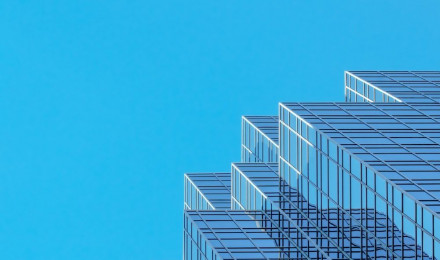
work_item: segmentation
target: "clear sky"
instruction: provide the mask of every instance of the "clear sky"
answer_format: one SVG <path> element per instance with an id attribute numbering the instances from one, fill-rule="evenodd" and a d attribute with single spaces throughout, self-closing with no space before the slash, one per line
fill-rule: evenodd
<path id="1" fill-rule="evenodd" d="M 240 160 L 240 115 L 276 114 L 278 101 L 343 101 L 343 70 L 440 69 L 440 1 L 223 1 L 116 1 L 112 0 L 28 1 L 0 1 L 0 260 L 135 259 L 181 259 L 182 241 L 183 172 L 230 171 L 230 162 Z"/>

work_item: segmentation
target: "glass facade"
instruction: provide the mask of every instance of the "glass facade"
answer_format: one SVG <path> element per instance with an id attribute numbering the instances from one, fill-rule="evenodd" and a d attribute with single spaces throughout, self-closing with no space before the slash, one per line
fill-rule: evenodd
<path id="1" fill-rule="evenodd" d="M 345 93 L 347 102 L 404 102 L 408 103 L 423 102 L 425 103 L 430 102 L 436 103 L 440 102 L 440 71 L 347 71 L 345 74 Z"/>
<path id="2" fill-rule="evenodd" d="M 231 173 L 188 173 L 184 175 L 184 209 L 203 210 L 230 209 L 231 207 Z"/>
<path id="3" fill-rule="evenodd" d="M 428 71 L 346 71 L 345 76 L 345 102 L 296 103 L 292 102 L 280 103 L 278 117 L 257 116 L 242 118 L 242 162 L 233 163 L 225 186 L 228 208 L 215 206 L 217 196 L 201 196 L 210 184 L 195 183 L 201 179 L 210 182 L 209 178 L 193 175 L 185 175 L 184 259 L 440 259 L 440 72 Z M 247 226 L 253 230 L 251 237 Z M 212 186 L 220 186 L 213 181 Z M 266 246 L 260 245 L 257 238 Z"/>
<path id="4" fill-rule="evenodd" d="M 278 162 L 278 153 L 279 149 L 278 142 L 278 116 L 242 116 L 242 133 L 241 160 L 244 162 Z"/>

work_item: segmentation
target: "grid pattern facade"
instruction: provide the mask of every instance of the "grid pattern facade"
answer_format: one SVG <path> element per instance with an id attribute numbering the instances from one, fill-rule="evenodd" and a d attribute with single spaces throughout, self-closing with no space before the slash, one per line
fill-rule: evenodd
<path id="1" fill-rule="evenodd" d="M 397 226 L 387 220 L 386 216 L 382 214 L 377 214 L 372 210 L 346 209 L 351 218 L 343 218 L 340 210 L 332 208 L 321 209 L 304 198 L 298 191 L 283 181 L 279 180 L 277 164 L 245 163 L 234 163 L 233 176 L 233 191 L 235 185 L 241 187 L 241 194 L 247 194 L 246 198 L 236 196 L 239 203 L 239 209 L 248 210 L 259 206 L 267 212 L 278 212 L 283 227 L 288 226 L 293 226 L 296 233 L 291 232 L 291 236 L 297 245 L 301 245 L 303 251 L 313 259 L 322 259 L 326 258 L 337 259 L 354 259 L 385 258 L 388 250 L 375 246 L 374 238 L 367 239 L 361 236 L 359 223 L 363 222 L 362 217 L 366 215 L 371 217 L 366 219 L 364 225 L 375 228 L 376 236 L 381 239 L 396 237 L 395 242 L 396 252 L 404 247 L 406 258 L 416 256 L 415 250 L 422 250 L 419 246 L 415 245 L 415 241 L 408 236 L 401 234 Z M 258 195 L 262 196 L 263 200 L 259 200 Z M 244 180 L 247 185 L 242 185 Z M 240 177 L 234 176 L 238 173 Z M 403 238 L 405 243 L 399 239 Z"/>
<path id="2" fill-rule="evenodd" d="M 279 121 L 277 116 L 242 116 L 242 146 L 241 144 L 242 155 L 241 160 L 245 162 L 278 162 L 278 121 Z"/>
<path id="3" fill-rule="evenodd" d="M 345 93 L 347 102 L 402 102 L 411 103 L 422 102 L 426 103 L 431 102 L 437 103 L 440 102 L 440 71 L 349 71 L 345 73 Z"/>
<path id="4" fill-rule="evenodd" d="M 438 160 L 439 145 L 434 142 L 425 145 L 419 131 L 436 132 L 435 121 L 432 125 L 405 114 L 406 104 L 374 104 L 370 103 L 360 104 L 336 103 L 281 103 L 281 120 L 285 122 L 280 129 L 281 157 L 280 175 L 290 185 L 299 190 L 309 203 L 323 209 L 337 209 L 341 218 L 351 218 L 362 230 L 361 240 L 375 242 L 375 248 L 387 251 L 387 257 L 415 257 L 414 253 L 422 256 L 421 248 L 430 255 L 440 253 L 433 252 L 433 248 L 440 248 L 438 237 L 440 226 L 437 210 L 440 200 L 434 195 L 438 188 L 436 183 L 439 179 Z M 379 219 L 385 216 L 387 220 L 385 228 L 392 231 L 396 227 L 402 231 L 398 237 L 396 232 L 389 232 L 393 236 L 382 238 L 377 232 L 377 226 L 369 227 L 370 219 Z M 406 237 L 414 238 L 416 242 L 411 244 L 412 248 L 408 248 L 408 243 L 402 243 Z M 353 210 L 364 212 L 359 220 L 354 220 Z M 431 109 L 427 108 L 425 112 L 433 116 Z M 430 120 L 427 115 L 418 115 L 422 118 Z M 396 135 L 403 139 L 397 141 Z M 368 246 L 360 244 L 361 249 Z"/>
<path id="5" fill-rule="evenodd" d="M 242 117 L 242 162 L 232 163 L 227 192 L 228 208 L 214 207 L 214 197 L 203 196 L 213 207 L 185 207 L 184 226 L 184 259 L 440 259 L 440 72 L 418 71 L 350 71 L 345 73 L 345 92 L 346 102 L 308 103 L 279 103 L 279 117 L 265 116 Z M 206 193 L 206 186 L 192 180 L 193 176 L 187 175 L 189 185 L 185 185 L 185 194 L 197 194 L 192 187 L 197 187 L 201 194 Z M 185 195 L 186 206 L 189 197 Z"/>
<path id="6" fill-rule="evenodd" d="M 186 248 L 184 255 L 184 259 L 222 259 L 226 260 L 239 259 L 269 260 L 282 259 L 292 259 L 292 254 L 298 252 L 299 249 L 289 242 L 288 230 L 283 229 L 277 224 L 275 220 L 264 211 L 193 211 L 187 210 L 184 215 L 184 248 Z M 278 241 L 285 241 L 281 246 Z"/>
<path id="7" fill-rule="evenodd" d="M 230 209 L 231 201 L 230 197 L 231 191 L 231 173 L 188 173 L 184 175 L 184 209 L 203 210 Z"/>

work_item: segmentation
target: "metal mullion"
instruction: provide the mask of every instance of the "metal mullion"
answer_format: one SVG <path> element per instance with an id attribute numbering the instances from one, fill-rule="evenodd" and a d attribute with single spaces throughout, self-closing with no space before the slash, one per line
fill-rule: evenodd
<path id="1" fill-rule="evenodd" d="M 290 206 L 294 207 L 303 217 L 309 221 L 309 223 L 312 223 L 314 227 L 318 229 L 329 241 L 332 244 L 338 248 L 345 256 L 349 258 L 349 257 L 338 245 L 338 243 L 333 241 L 333 239 L 324 232 L 322 232 L 322 229 L 318 227 L 318 225 L 314 223 L 315 222 L 311 220 L 308 215 L 303 212 L 300 207 L 296 207 L 290 200 L 289 198 L 285 198 L 287 197 L 283 194 L 280 194 L 286 201 L 289 205 Z M 327 230 L 328 229 L 327 233 L 331 232 L 330 231 L 330 228 L 328 224 L 327 226 Z M 312 185 L 316 186 L 315 184 L 308 182 L 309 183 Z M 302 202 L 299 203 L 302 205 Z"/>
<path id="2" fill-rule="evenodd" d="M 373 178 L 374 182 L 373 185 L 374 203 L 374 235 L 377 237 L 377 201 L 376 185 L 376 181 L 377 175 L 375 174 L 373 174 Z M 375 240 L 374 249 L 375 247 L 375 251 L 374 255 L 376 259 L 377 257 L 377 243 Z"/>
<path id="3" fill-rule="evenodd" d="M 380 87 L 375 86 L 372 84 L 353 74 L 349 71 L 344 72 L 348 74 L 356 80 L 354 81 L 358 80 L 365 83 L 370 85 L 375 89 L 382 93 L 382 96 L 385 95 L 392 97 L 394 99 L 400 101 L 398 102 L 402 102 L 399 98 L 395 97 L 379 88 Z"/>
<path id="4" fill-rule="evenodd" d="M 243 120 L 241 122 L 241 143 L 242 147 L 244 146 L 245 134 L 245 128 Z M 245 161 L 244 155 L 244 151 L 242 148 L 241 150 L 241 161 Z"/>
<path id="5" fill-rule="evenodd" d="M 340 188 L 340 182 L 339 173 L 340 169 L 338 165 L 337 164 L 336 177 L 336 187 L 337 199 L 337 203 L 339 206 L 341 202 L 340 199 L 340 195 L 339 193 L 341 192 L 339 186 Z M 337 215 L 336 219 L 337 225 L 336 229 L 338 230 L 337 235 L 337 242 L 340 247 L 340 238 L 341 240 L 340 232 L 344 232 L 343 228 L 339 233 L 340 228 L 339 226 L 340 216 L 339 207 L 337 207 Z M 338 162 L 339 164 L 339 147 L 337 147 L 336 150 L 336 159 Z"/>
<path id="6" fill-rule="evenodd" d="M 300 228 L 287 214 L 282 211 L 284 210 L 278 210 L 279 214 L 281 214 L 286 218 L 290 220 L 289 223 L 292 223 L 304 237 L 306 239 L 309 241 L 312 239 L 305 233 L 305 231 Z M 293 244 L 295 245 L 300 252 L 304 254 L 303 250 L 299 247 L 298 247 L 297 243 L 293 242 L 293 241 L 290 237 L 286 236 L 287 239 Z M 321 252 L 321 254 L 326 256 L 326 259 L 329 259 L 328 255 L 324 252 L 320 248 L 315 245 L 316 249 Z M 280 231 L 282 233 L 285 235 L 286 235 L 285 232 L 280 226 L 276 226 Z M 273 218 L 268 217 L 269 221 L 274 222 L 272 219 Z M 310 259 L 307 255 L 303 255 L 308 259 Z M 261 212 L 267 216 L 267 214 L 263 211 Z M 282 193 L 281 196 L 285 197 Z M 303 239 L 302 237 L 299 239 Z M 312 240 L 311 242 L 314 244 Z"/>
<path id="7" fill-rule="evenodd" d="M 349 222 L 349 235 L 350 241 L 353 241 L 352 232 L 352 220 L 350 217 Z M 349 174 L 349 184 L 350 196 L 352 192 L 352 178 Z M 354 256 L 353 255 L 352 251 L 353 249 L 352 243 L 349 243 L 350 251 L 350 256 Z M 352 211 L 352 205 L 353 203 L 351 198 L 350 200 L 349 205 L 349 209 L 351 213 Z M 351 159 L 350 161 L 350 171 L 351 169 Z"/>
<path id="8" fill-rule="evenodd" d="M 436 103 L 438 103 L 437 101 L 428 96 L 427 96 L 421 92 L 409 86 L 408 86 L 400 81 L 397 80 L 392 77 L 389 76 L 380 71 L 377 71 L 377 73 L 379 73 L 383 75 L 385 77 L 390 79 L 399 84 L 404 86 L 412 91 L 413 91 L 430 100 Z M 430 81 L 429 81 L 418 75 L 413 73 L 412 71 L 406 71 L 404 72 L 410 73 L 415 76 L 420 78 L 426 81 L 435 85 L 440 86 L 436 84 Z"/>
<path id="9" fill-rule="evenodd" d="M 376 157 L 373 153 L 369 153 L 371 155 L 377 159 L 377 160 L 386 165 L 392 169 L 402 177 L 404 178 L 422 190 L 429 194 L 431 194 L 423 188 L 421 187 L 404 176 L 398 171 L 393 168 L 392 166 Z M 384 134 L 380 131 L 372 127 L 368 124 L 359 119 L 358 117 L 347 112 L 347 110 L 341 107 L 337 104 L 335 103 L 331 103 L 333 104 L 339 107 L 339 108 L 368 126 L 372 129 L 375 130 L 383 135 Z M 330 127 L 348 139 L 351 140 L 351 138 L 346 136 L 341 132 L 333 127 L 320 117 L 314 114 L 308 109 L 301 105 L 302 107 L 320 119 L 324 122 Z M 385 113 L 385 114 L 398 121 L 400 121 L 392 116 L 385 112 L 381 109 L 377 107 L 372 103 L 371 103 L 373 106 Z M 359 147 L 368 153 L 368 151 L 360 145 L 356 145 Z M 402 190 L 399 188 L 397 189 L 406 194 L 407 192 Z M 428 208 L 427 209 L 432 213 L 436 215 L 438 214 L 434 212 L 433 212 Z M 406 148 L 402 147 L 400 147 L 406 150 L 408 150 Z M 409 152 L 417 157 L 416 155 L 409 151 Z M 408 126 L 408 128 L 416 130 L 412 128 Z M 387 182 L 388 184 L 387 178 L 384 178 Z M 399 146 L 402 146 L 397 143 L 395 143 Z M 418 158 L 425 162 L 425 160 Z M 395 186 L 394 184 L 390 182 L 390 184 L 391 184 Z M 355 145 L 356 143 L 352 141 Z M 424 136 L 423 134 L 419 133 L 420 134 Z M 426 162 L 429 164 L 431 163 Z M 433 167 L 436 168 L 438 167 Z"/>
<path id="10" fill-rule="evenodd" d="M 313 115 L 320 119 L 324 122 L 327 122 L 324 120 L 320 117 L 316 115 L 307 108 L 303 106 L 303 105 L 299 103 L 294 103 L 300 106 L 304 109 L 306 110 Z M 327 125 L 331 127 L 333 130 L 338 132 L 342 134 L 339 130 L 334 129 L 332 126 L 327 123 Z M 327 188 L 329 188 L 329 180 L 327 180 Z M 352 139 L 348 137 L 346 137 L 349 139 Z M 318 129 L 317 132 L 320 132 Z M 345 109 L 340 108 L 343 110 Z M 328 139 L 327 142 L 329 142 Z M 369 231 L 367 230 L 366 230 L 367 232 Z M 378 239 L 377 236 L 376 239 Z M 336 103 L 331 103 L 334 104 Z M 328 143 L 327 146 L 328 148 Z M 351 154 L 350 152 L 349 154 Z M 329 198 L 328 200 L 330 200 Z M 328 194 L 328 191 L 327 192 Z"/>
<path id="11" fill-rule="evenodd" d="M 418 243 L 418 230 L 416 225 L 415 232 L 415 253 L 416 251 L 415 258 L 417 260 L 419 258 L 418 255 L 417 245 Z M 414 222 L 417 223 L 418 219 L 417 211 L 418 209 L 417 204 L 415 204 L 414 211 Z"/>
<path id="12" fill-rule="evenodd" d="M 206 222 L 201 216 L 199 212 L 200 211 L 191 211 L 195 213 L 200 217 L 201 221 L 203 221 L 207 227 L 212 233 L 216 238 L 222 246 L 229 254 L 232 258 L 232 254 L 230 250 L 226 247 L 225 247 L 221 241 L 221 240 L 216 234 L 212 228 Z M 201 234 L 202 238 L 203 237 L 207 244 L 209 243 L 213 251 L 214 251 L 215 247 L 213 247 L 211 243 L 203 234 L 196 223 L 189 217 L 187 212 L 185 212 L 190 223 L 196 227 L 197 232 Z M 184 229 L 184 231 L 188 234 L 192 241 L 194 241 L 193 237 L 192 236 L 188 231 Z M 192 243 L 191 244 L 191 249 L 193 245 L 194 244 L 195 244 L 199 250 L 200 251 L 201 251 L 199 246 L 198 243 Z M 217 251 L 216 254 L 218 255 Z M 192 232 L 192 227 L 191 230 Z M 192 254 L 191 257 L 192 259 Z"/>
<path id="13" fill-rule="evenodd" d="M 262 256 L 265 256 L 264 252 L 261 248 L 256 245 L 252 239 L 243 228 L 239 226 L 235 219 L 233 219 L 229 212 L 230 211 L 225 211 L 226 215 L 227 214 L 231 221 L 235 222 L 234 223 L 237 227 L 249 240 L 255 247 Z M 270 259 L 266 257 L 265 259 L 270 260 Z"/>
<path id="14" fill-rule="evenodd" d="M 386 244 L 388 248 L 390 247 L 389 242 L 389 227 L 388 223 L 389 215 L 389 208 L 390 208 L 387 202 L 387 204 L 386 207 L 386 221 L 385 219 L 386 226 Z M 389 187 L 388 183 L 386 183 L 385 187 L 386 199 L 388 203 L 389 202 L 389 200 L 388 195 L 389 197 L 389 193 L 388 191 Z M 388 254 L 387 255 L 388 257 Z"/>
<path id="15" fill-rule="evenodd" d="M 363 189 L 362 185 L 360 185 L 361 189 L 360 194 L 360 226 L 364 226 L 363 223 L 364 222 L 363 219 L 364 218 L 363 215 Z M 362 253 L 363 247 L 364 246 L 363 239 L 364 235 L 360 231 L 360 249 Z M 360 179 L 362 180 L 363 171 L 363 167 L 361 167 L 360 170 Z M 361 253 L 361 259 L 363 259 L 363 255 Z M 366 229 L 368 228 L 366 227 L 365 227 Z M 366 255 L 368 255 L 367 253 Z"/>

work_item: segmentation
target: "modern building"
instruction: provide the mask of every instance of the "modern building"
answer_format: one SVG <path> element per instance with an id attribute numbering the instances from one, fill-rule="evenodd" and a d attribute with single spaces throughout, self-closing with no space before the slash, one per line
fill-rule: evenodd
<path id="1" fill-rule="evenodd" d="M 345 102 L 311 103 L 279 103 L 279 116 L 246 116 L 242 118 L 242 129 L 241 162 L 232 163 L 231 173 L 202 173 L 185 175 L 184 231 L 184 259 L 364 259 L 440 259 L 440 71 L 346 71 L 345 76 Z"/>

